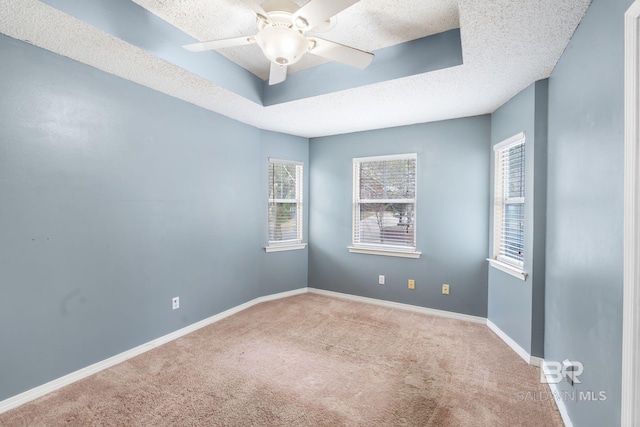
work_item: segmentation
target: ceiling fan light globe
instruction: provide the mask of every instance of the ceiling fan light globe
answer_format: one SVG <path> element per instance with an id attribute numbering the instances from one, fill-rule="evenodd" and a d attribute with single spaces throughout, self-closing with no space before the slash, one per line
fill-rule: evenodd
<path id="1" fill-rule="evenodd" d="M 292 28 L 268 26 L 260 31 L 256 36 L 256 40 L 266 57 L 271 61 L 280 64 L 290 65 L 296 63 L 309 49 L 309 43 L 302 33 Z"/>

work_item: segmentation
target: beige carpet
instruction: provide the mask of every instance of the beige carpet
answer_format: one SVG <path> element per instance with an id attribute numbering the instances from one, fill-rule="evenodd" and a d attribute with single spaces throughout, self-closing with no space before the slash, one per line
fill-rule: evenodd
<path id="1" fill-rule="evenodd" d="M 257 305 L 240 313 L 1 415 L 0 426 L 108 425 L 139 426 L 247 426 L 252 425 L 287 426 L 563 426 L 554 402 L 544 398 L 549 388 L 539 383 L 538 369 L 527 365 L 486 326 L 309 294 L 305 294 Z M 535 399 L 542 392 L 543 399 Z"/>

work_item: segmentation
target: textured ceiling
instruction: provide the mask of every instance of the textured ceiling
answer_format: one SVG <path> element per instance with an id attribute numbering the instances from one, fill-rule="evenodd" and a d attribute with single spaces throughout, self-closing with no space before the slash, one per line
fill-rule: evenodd
<path id="1" fill-rule="evenodd" d="M 413 40 L 459 27 L 458 18 L 458 0 L 407 0 L 403 1 L 363 0 L 338 14 L 334 28 L 319 35 L 332 41 L 355 47 L 361 50 L 371 51 Z M 248 4 L 258 0 L 184 1 L 149 0 L 133 0 L 138 4 L 200 41 L 214 40 L 249 35 L 253 35 L 257 32 L 255 15 Z M 223 49 L 220 53 L 265 81 L 269 76 L 269 63 L 256 44 L 239 47 Z M 297 63 L 290 67 L 289 71 L 293 72 L 324 63 L 326 60 L 313 55 L 306 55 Z M 309 0 L 294 0 L 299 6 L 305 5 Z"/>
<path id="2" fill-rule="evenodd" d="M 262 106 L 36 0 L 0 0 L 0 32 L 159 91 L 260 128 L 308 137 L 320 136 L 455 118 L 490 113 L 533 82 L 549 76 L 588 6 L 591 0 L 459 0 L 457 7 L 448 0 L 364 0 L 339 15 L 336 27 L 322 37 L 367 50 L 373 50 L 454 27 L 458 18 L 461 31 L 464 65 L 267 107 Z M 199 40 L 230 37 L 255 33 L 254 14 L 244 7 L 251 0 L 135 0 L 157 15 Z M 263 63 L 260 51 L 255 54 L 238 49 L 230 49 L 224 55 L 263 78 L 268 64 Z"/>

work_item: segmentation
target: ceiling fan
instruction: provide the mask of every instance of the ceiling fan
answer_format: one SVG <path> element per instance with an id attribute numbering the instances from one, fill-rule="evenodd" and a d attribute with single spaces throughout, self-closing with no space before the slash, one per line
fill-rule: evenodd
<path id="1" fill-rule="evenodd" d="M 331 18 L 361 0 L 312 0 L 301 7 L 291 0 L 268 0 L 260 5 L 254 4 L 252 8 L 256 15 L 258 33 L 254 35 L 209 41 L 184 46 L 184 48 L 193 52 L 199 52 L 257 43 L 271 63 L 269 84 L 273 85 L 285 81 L 287 74 L 287 67 L 297 62 L 304 54 L 309 53 L 334 61 L 362 69 L 366 68 L 374 58 L 373 54 L 314 36 L 306 36 L 305 32 L 328 25 Z"/>

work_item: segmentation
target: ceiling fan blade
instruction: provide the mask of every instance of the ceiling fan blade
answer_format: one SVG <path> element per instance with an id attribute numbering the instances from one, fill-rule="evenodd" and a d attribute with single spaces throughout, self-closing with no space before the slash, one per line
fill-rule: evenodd
<path id="1" fill-rule="evenodd" d="M 244 36 L 240 37 L 216 40 L 186 45 L 182 47 L 192 52 L 201 52 L 211 50 L 215 50 L 230 47 L 252 44 L 256 42 L 255 37 L 253 36 Z"/>
<path id="2" fill-rule="evenodd" d="M 269 16 L 265 10 L 263 9 L 261 5 L 254 3 L 250 3 L 250 7 L 256 15 L 258 19 L 259 19 L 266 23 L 271 22 L 271 20 Z"/>
<path id="3" fill-rule="evenodd" d="M 315 45 L 309 52 L 315 55 L 361 69 L 365 68 L 371 63 L 374 58 L 374 54 L 317 37 L 309 37 L 311 45 Z"/>
<path id="4" fill-rule="evenodd" d="M 271 65 L 269 79 L 269 85 L 274 85 L 282 82 L 286 80 L 287 72 L 287 66 L 279 64 L 275 62 L 271 62 Z"/>
<path id="5" fill-rule="evenodd" d="M 360 1 L 361 0 L 311 0 L 292 15 L 292 21 L 300 30 L 310 30 L 326 21 L 347 8 Z"/>

